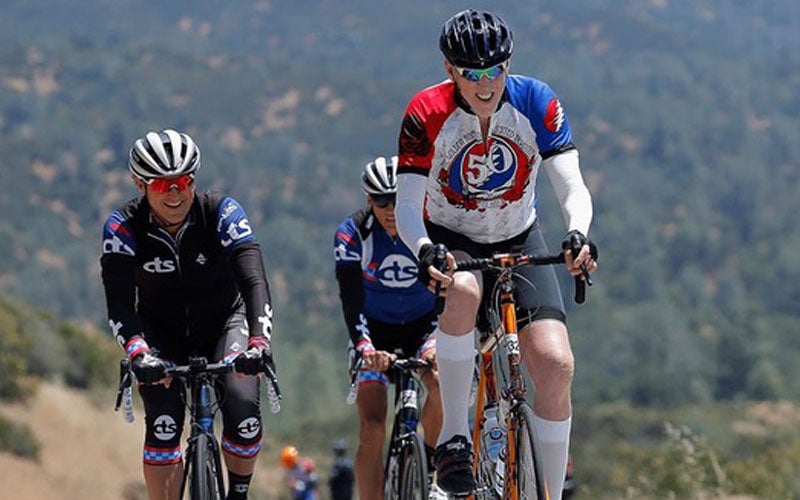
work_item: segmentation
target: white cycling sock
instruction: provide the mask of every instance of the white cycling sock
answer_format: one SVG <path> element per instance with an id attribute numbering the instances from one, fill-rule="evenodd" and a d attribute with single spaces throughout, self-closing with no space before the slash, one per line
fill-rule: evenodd
<path id="1" fill-rule="evenodd" d="M 463 336 L 455 336 L 444 333 L 437 327 L 434 333 L 436 337 L 438 374 L 443 413 L 443 423 L 437 444 L 441 444 L 455 435 L 460 434 L 470 439 L 468 420 L 469 396 L 473 376 L 474 364 L 474 329 Z"/>
<path id="2" fill-rule="evenodd" d="M 542 465 L 551 500 L 561 500 L 566 471 L 571 425 L 571 417 L 561 421 L 550 421 L 534 415 L 534 425 L 536 433 L 536 440 L 542 461 Z"/>

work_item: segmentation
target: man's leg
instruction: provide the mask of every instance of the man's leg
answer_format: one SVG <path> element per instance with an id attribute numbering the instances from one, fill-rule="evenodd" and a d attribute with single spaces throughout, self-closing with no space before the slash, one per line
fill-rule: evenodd
<path id="1" fill-rule="evenodd" d="M 360 500 L 383 500 L 383 469 L 382 452 L 385 436 L 385 421 L 387 410 L 387 389 L 385 385 L 377 381 L 360 385 L 356 401 L 360 421 L 359 444 L 355 457 L 355 473 Z"/>
<path id="2" fill-rule="evenodd" d="M 143 465 L 143 473 L 148 493 L 149 500 L 175 500 L 179 498 L 181 482 L 183 473 L 183 465 L 181 461 L 180 463 L 167 465 Z"/>
<path id="3" fill-rule="evenodd" d="M 246 458 L 237 456 L 227 451 L 223 451 L 223 455 L 228 473 L 228 500 L 235 500 L 241 498 L 246 499 L 257 460 L 257 457 Z"/>
<path id="4" fill-rule="evenodd" d="M 474 368 L 475 322 L 481 296 L 480 282 L 474 273 L 454 273 L 453 281 L 448 287 L 444 313 L 440 314 L 439 326 L 435 331 L 437 346 L 437 360 L 443 419 L 436 452 L 437 482 L 442 489 L 450 493 L 461 494 L 470 492 L 475 485 L 472 475 L 470 437 L 468 421 L 469 397 Z"/>
<path id="5" fill-rule="evenodd" d="M 223 428 L 221 446 L 227 470 L 228 488 L 226 500 L 247 500 L 250 486 L 258 455 L 261 449 L 264 431 L 260 408 L 260 381 L 258 377 L 235 374 L 226 374 L 221 380 L 223 385 L 222 395 L 223 401 L 222 406 Z"/>
<path id="6" fill-rule="evenodd" d="M 184 411 L 183 400 L 183 384 L 174 380 L 169 386 L 159 384 L 151 385 L 140 385 L 138 389 L 145 409 L 145 440 L 143 452 L 143 475 L 150 500 L 175 500 L 179 497 L 183 471 L 183 466 L 180 442 L 183 428 Z"/>
<path id="7" fill-rule="evenodd" d="M 520 337 L 526 366 L 535 386 L 534 417 L 538 449 L 540 449 L 545 477 L 552 500 L 560 500 L 562 493 L 567 463 L 571 425 L 571 386 L 574 370 L 574 359 L 569 343 L 567 328 L 563 322 L 552 319 L 544 319 L 533 322 L 524 328 Z"/>

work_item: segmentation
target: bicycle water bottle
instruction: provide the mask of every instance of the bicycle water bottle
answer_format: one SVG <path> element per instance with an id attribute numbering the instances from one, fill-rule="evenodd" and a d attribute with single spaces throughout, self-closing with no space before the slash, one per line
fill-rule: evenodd
<path id="1" fill-rule="evenodd" d="M 492 461 L 498 460 L 502 449 L 505 444 L 505 430 L 502 425 L 498 420 L 496 404 L 490 404 L 484 410 L 483 435 L 483 443 L 488 455 Z"/>
<path id="2" fill-rule="evenodd" d="M 496 463 L 495 467 L 494 476 L 494 485 L 496 494 L 501 498 L 503 497 L 504 481 L 505 466 L 505 462 L 507 458 L 507 448 L 503 446 L 500 453 L 499 458 Z"/>

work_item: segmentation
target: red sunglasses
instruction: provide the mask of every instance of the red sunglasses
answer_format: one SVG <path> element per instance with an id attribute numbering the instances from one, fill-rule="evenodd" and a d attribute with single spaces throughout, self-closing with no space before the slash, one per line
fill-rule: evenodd
<path id="1" fill-rule="evenodd" d="M 158 179 L 151 179 L 145 182 L 151 188 L 154 193 L 163 194 L 167 193 L 174 187 L 179 191 L 184 191 L 192 185 L 194 181 L 194 174 L 185 174 L 178 177 Z"/>

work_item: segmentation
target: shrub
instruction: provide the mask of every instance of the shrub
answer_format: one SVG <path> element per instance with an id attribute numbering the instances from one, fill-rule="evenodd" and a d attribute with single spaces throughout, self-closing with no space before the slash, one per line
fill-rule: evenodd
<path id="1" fill-rule="evenodd" d="M 0 450 L 9 452 L 18 456 L 38 461 L 40 449 L 39 444 L 28 427 L 10 421 L 0 416 Z"/>

